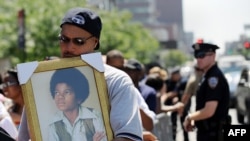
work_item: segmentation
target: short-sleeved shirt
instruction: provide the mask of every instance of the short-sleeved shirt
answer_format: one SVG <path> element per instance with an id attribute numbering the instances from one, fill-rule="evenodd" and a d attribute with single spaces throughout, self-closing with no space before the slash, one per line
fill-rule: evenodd
<path id="1" fill-rule="evenodd" d="M 211 122 L 216 121 L 225 120 L 228 114 L 229 106 L 229 95 L 230 97 L 229 90 L 229 86 L 227 81 L 224 75 L 218 67 L 217 64 L 214 64 L 207 72 L 202 79 L 199 87 L 197 92 L 196 99 L 196 110 L 199 110 L 205 107 L 206 102 L 213 101 L 217 101 L 218 103 L 218 105 L 215 112 L 213 116 L 209 118 L 204 120 L 196 121 L 196 125 L 199 125 L 202 121 L 206 121 Z"/>
<path id="2" fill-rule="evenodd" d="M 166 89 L 167 91 L 165 92 L 170 92 L 172 91 L 177 93 L 177 97 L 180 99 L 184 92 L 185 86 L 186 88 L 187 80 L 182 78 L 177 82 L 175 82 L 170 79 L 166 80 L 165 82 L 167 87 Z M 163 103 L 166 105 L 172 105 L 173 103 L 172 99 L 168 99 Z"/>
<path id="3" fill-rule="evenodd" d="M 138 94 L 140 95 L 139 91 L 136 89 L 132 80 L 128 74 L 123 71 L 105 64 L 104 63 L 105 71 L 104 73 L 107 84 L 109 97 L 110 106 L 111 106 L 110 114 L 110 118 L 111 126 L 116 137 L 123 137 L 138 141 L 142 140 L 142 133 L 143 129 L 141 121 L 137 96 Z"/>
<path id="4" fill-rule="evenodd" d="M 149 108 L 149 109 L 155 112 L 156 108 L 156 90 L 153 88 L 143 83 L 139 83 L 139 90 L 142 96 L 147 104 Z"/>
<path id="5" fill-rule="evenodd" d="M 86 141 L 88 140 L 87 135 L 89 135 L 85 133 L 90 132 L 86 130 L 90 130 L 92 129 L 88 129 L 92 127 L 94 132 L 92 133 L 99 132 L 103 132 L 105 133 L 104 125 L 102 119 L 101 113 L 98 111 L 94 109 L 81 106 L 80 108 L 79 106 L 79 113 L 78 117 L 75 120 L 74 124 L 72 125 L 69 121 L 64 115 L 62 111 L 58 111 L 54 116 L 54 117 L 49 125 L 48 138 L 49 138 L 48 141 L 60 141 L 60 137 L 66 134 L 69 134 L 71 141 L 77 141 L 81 140 Z M 84 125 L 84 120 L 88 120 L 92 123 L 89 123 L 93 126 L 87 127 L 85 123 Z M 62 124 L 62 126 L 56 126 L 60 121 Z M 107 138 L 104 138 L 100 141 L 107 141 Z M 93 134 L 89 137 L 92 139 L 94 134 Z M 59 129 L 57 128 L 64 128 L 64 130 Z M 57 132 L 59 131 L 65 131 L 63 132 Z M 57 133 L 61 133 L 61 136 L 59 134 Z"/>
<path id="6" fill-rule="evenodd" d="M 16 127 L 14 123 L 13 122 L 13 121 L 6 108 L 3 104 L 1 100 L 0 102 L 0 127 L 2 127 L 11 137 L 15 139 L 16 137 L 17 139 L 17 136 L 18 132 Z"/>

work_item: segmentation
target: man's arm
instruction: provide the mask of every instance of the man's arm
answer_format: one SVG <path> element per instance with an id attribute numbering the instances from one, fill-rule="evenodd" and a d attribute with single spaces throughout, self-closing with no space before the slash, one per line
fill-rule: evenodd
<path id="1" fill-rule="evenodd" d="M 113 68 L 106 66 L 105 71 L 105 76 L 108 88 L 109 100 L 111 108 L 110 111 L 110 123 L 116 140 L 117 137 L 118 139 L 122 138 L 136 140 L 142 140 L 142 134 L 143 132 L 141 119 L 139 110 L 138 99 L 138 95 L 140 95 L 139 91 L 135 88 L 133 83 L 131 79 L 126 73 L 122 71 L 118 71 L 114 74 Z"/>
<path id="2" fill-rule="evenodd" d="M 142 124 L 144 128 L 145 129 L 149 131 L 151 131 L 153 128 L 153 122 L 152 118 L 148 115 L 141 109 L 140 110 L 141 117 L 142 121 Z"/>
<path id="3" fill-rule="evenodd" d="M 209 118 L 214 115 L 216 109 L 218 104 L 218 101 L 208 101 L 207 103 L 206 101 L 205 107 L 202 109 L 191 114 L 189 114 L 189 116 L 191 120 L 195 120 L 196 121 L 205 119 Z"/>
<path id="4" fill-rule="evenodd" d="M 196 121 L 201 120 L 209 118 L 214 115 L 216 109 L 218 104 L 218 101 L 208 101 L 207 103 L 206 101 L 205 107 L 203 109 L 196 111 L 193 113 L 187 115 L 184 122 L 183 123 L 183 124 L 185 131 L 193 131 L 194 121 Z"/>

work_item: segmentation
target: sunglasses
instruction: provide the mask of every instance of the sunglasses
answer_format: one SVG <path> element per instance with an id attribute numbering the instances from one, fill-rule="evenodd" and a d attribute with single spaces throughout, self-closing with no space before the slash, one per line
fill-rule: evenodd
<path id="1" fill-rule="evenodd" d="M 1 90 L 2 89 L 6 89 L 6 88 L 11 86 L 15 86 L 19 85 L 19 83 L 15 81 L 7 81 L 9 82 L 5 82 L 0 85 Z"/>
<path id="2" fill-rule="evenodd" d="M 198 53 L 193 56 L 197 59 L 199 59 L 197 58 L 201 59 L 205 58 L 207 56 L 211 56 L 213 54 L 211 53 Z"/>
<path id="3" fill-rule="evenodd" d="M 88 40 L 93 37 L 95 36 L 91 35 L 90 37 L 86 38 L 79 37 L 73 38 L 69 38 L 63 35 L 58 34 L 60 35 L 58 37 L 60 42 L 62 43 L 66 43 L 66 44 L 71 42 L 72 40 L 72 43 L 78 46 L 81 46 L 85 44 L 87 40 Z"/>

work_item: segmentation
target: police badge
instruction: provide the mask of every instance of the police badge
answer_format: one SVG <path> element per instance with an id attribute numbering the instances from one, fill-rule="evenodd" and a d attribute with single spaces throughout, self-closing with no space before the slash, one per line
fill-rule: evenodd
<path id="1" fill-rule="evenodd" d="M 208 85 L 211 87 L 209 88 L 213 88 L 212 89 L 216 87 L 218 83 L 218 78 L 216 77 L 210 77 L 208 80 Z"/>
<path id="2" fill-rule="evenodd" d="M 199 44 L 195 44 L 194 50 L 195 48 L 195 50 L 199 50 L 200 49 L 200 45 Z"/>

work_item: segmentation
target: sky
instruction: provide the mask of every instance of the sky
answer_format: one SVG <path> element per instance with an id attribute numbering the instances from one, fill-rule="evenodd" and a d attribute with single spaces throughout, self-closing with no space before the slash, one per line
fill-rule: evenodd
<path id="1" fill-rule="evenodd" d="M 183 18 L 184 28 L 185 32 L 194 32 L 194 41 L 199 38 L 203 38 L 205 42 L 208 42 L 216 44 L 224 49 L 225 42 L 235 41 L 239 41 L 240 35 L 246 33 L 244 30 L 244 24 L 250 24 L 250 0 L 183 0 Z"/>

